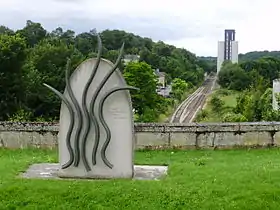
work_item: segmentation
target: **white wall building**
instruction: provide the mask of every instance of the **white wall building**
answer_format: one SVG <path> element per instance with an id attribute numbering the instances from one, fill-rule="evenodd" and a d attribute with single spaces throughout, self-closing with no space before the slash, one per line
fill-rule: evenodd
<path id="1" fill-rule="evenodd" d="M 224 61 L 224 41 L 219 41 L 218 44 L 218 49 L 217 64 L 217 72 L 218 74 Z"/>
<path id="2" fill-rule="evenodd" d="M 238 41 L 233 41 L 231 42 L 232 44 L 232 50 L 231 59 L 232 63 L 238 63 Z"/>
<path id="3" fill-rule="evenodd" d="M 279 108 L 279 106 L 276 98 L 276 94 L 280 93 L 280 79 L 277 79 L 273 80 L 273 97 L 272 106 L 274 110 L 278 110 Z"/>

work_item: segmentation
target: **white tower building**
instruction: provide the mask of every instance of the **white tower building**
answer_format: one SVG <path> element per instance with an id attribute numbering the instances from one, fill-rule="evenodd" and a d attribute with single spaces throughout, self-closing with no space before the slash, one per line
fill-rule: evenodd
<path id="1" fill-rule="evenodd" d="M 225 30 L 225 40 L 223 41 L 219 41 L 218 44 L 217 66 L 217 72 L 218 74 L 220 70 L 222 65 L 225 60 L 229 60 L 233 63 L 238 63 L 238 43 L 239 42 L 235 41 L 235 30 Z"/>

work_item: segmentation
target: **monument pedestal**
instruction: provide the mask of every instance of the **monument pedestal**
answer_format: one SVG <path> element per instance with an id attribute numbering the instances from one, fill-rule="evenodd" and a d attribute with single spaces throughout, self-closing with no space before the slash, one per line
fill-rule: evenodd
<path id="1" fill-rule="evenodd" d="M 61 169 L 57 172 L 58 177 L 63 178 L 71 178 L 90 179 L 132 179 L 134 175 L 134 167 L 132 166 L 131 170 L 125 170 L 107 169 L 106 167 L 100 168 L 96 168 L 89 172 L 84 169 L 75 168 Z"/>
<path id="2" fill-rule="evenodd" d="M 83 179 L 93 180 L 96 179 L 107 179 L 102 176 L 101 178 L 93 177 L 85 177 L 87 176 L 82 177 L 79 173 L 79 176 L 72 176 L 70 173 L 70 177 L 60 177 L 60 173 L 59 169 L 60 165 L 56 163 L 43 163 L 41 164 L 35 164 L 30 166 L 27 170 L 27 171 L 22 174 L 22 177 L 27 178 L 53 179 L 60 179 L 60 180 L 68 178 L 71 179 L 78 179 L 76 178 Z M 167 175 L 168 166 L 157 166 L 139 165 L 135 165 L 133 171 L 133 177 L 128 177 L 127 175 L 127 178 L 132 178 L 136 180 L 158 180 L 162 178 Z M 125 174 L 124 176 L 112 177 L 108 177 L 108 179 L 117 178 L 115 179 L 122 178 L 126 178 Z"/>

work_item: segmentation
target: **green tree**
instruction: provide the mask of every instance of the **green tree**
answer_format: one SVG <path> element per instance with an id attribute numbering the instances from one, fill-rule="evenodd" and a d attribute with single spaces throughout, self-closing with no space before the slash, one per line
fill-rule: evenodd
<path id="1" fill-rule="evenodd" d="M 256 104 L 255 97 L 254 98 L 250 91 L 245 91 L 247 92 L 242 93 L 237 99 L 236 111 L 234 111 L 238 114 L 239 113 L 243 115 L 249 121 L 254 121 L 255 115 L 256 111 L 255 113 Z"/>
<path id="2" fill-rule="evenodd" d="M 218 82 L 221 86 L 221 87 L 230 89 L 235 90 L 244 90 L 249 87 L 251 81 L 247 73 L 237 64 L 233 64 L 230 62 L 228 62 L 223 65 L 218 75 Z"/>
<path id="3" fill-rule="evenodd" d="M 221 100 L 217 95 L 216 97 L 215 95 L 211 98 L 210 103 L 214 112 L 219 113 L 217 112 L 221 112 L 222 109 L 225 104 L 223 100 Z"/>
<path id="4" fill-rule="evenodd" d="M 187 90 L 188 88 L 188 84 L 185 82 L 186 81 L 178 78 L 175 78 L 172 82 L 172 94 L 175 99 L 180 100 L 181 100 L 184 94 Z"/>
<path id="5" fill-rule="evenodd" d="M 263 80 L 266 81 L 267 85 L 266 89 L 267 88 L 272 85 L 272 81 L 277 78 L 279 78 L 280 70 L 280 59 L 279 59 L 272 57 L 263 57 L 256 60 L 250 61 L 245 61 L 240 63 L 239 66 L 243 69 L 248 73 L 253 75 L 251 83 L 254 83 L 255 79 L 257 78 L 253 77 L 257 74 L 260 76 L 258 77 L 263 77 Z"/>
<path id="6" fill-rule="evenodd" d="M 47 32 L 42 26 L 40 23 L 36 23 L 31 21 L 32 20 L 28 20 L 26 23 L 26 26 L 22 29 L 17 31 L 16 33 L 20 34 L 24 39 L 25 37 L 28 46 L 32 47 L 37 44 L 42 40 L 46 38 L 47 34 Z"/>
<path id="7" fill-rule="evenodd" d="M 38 117 L 43 116 L 51 119 L 59 116 L 59 111 L 61 100 L 51 92 L 43 86 L 43 83 L 46 83 L 57 89 L 59 91 L 63 92 L 65 85 L 65 69 L 68 57 L 71 59 L 72 66 L 72 70 L 84 59 L 81 53 L 71 45 L 69 46 L 65 43 L 63 41 L 59 41 L 54 44 L 48 42 L 48 40 L 43 40 L 31 50 L 23 69 L 25 74 L 24 77 L 26 88 L 26 106 L 34 113 L 34 117 Z"/>
<path id="8" fill-rule="evenodd" d="M 0 34 L 4 34 L 13 35 L 15 34 L 14 31 L 5 26 L 1 25 L 0 26 Z"/>
<path id="9" fill-rule="evenodd" d="M 199 66 L 203 69 L 204 69 L 204 71 L 208 73 L 208 74 L 212 72 L 215 72 L 217 68 L 217 63 L 216 59 L 209 57 L 198 57 L 198 61 L 197 62 Z"/>
<path id="10" fill-rule="evenodd" d="M 87 32 L 79 34 L 75 37 L 75 46 L 84 56 L 88 56 L 89 54 L 93 52 L 97 52 L 97 41 L 96 37 L 94 33 L 94 31 L 90 31 L 92 32 Z M 104 49 L 103 52 L 104 53 L 105 53 Z"/>
<path id="11" fill-rule="evenodd" d="M 279 60 L 280 56 L 280 51 L 270 51 L 264 50 L 266 51 L 256 51 L 250 52 L 243 54 L 239 54 L 239 59 L 242 61 L 250 61 L 257 60 L 264 57 L 271 57 L 278 58 Z"/>
<path id="12" fill-rule="evenodd" d="M 158 115 L 158 111 L 161 104 L 160 96 L 156 92 L 157 82 L 157 78 L 152 69 L 151 66 L 144 62 L 135 63 L 131 62 L 126 65 L 123 75 L 129 86 L 134 86 L 140 88 L 140 91 L 135 92 L 131 92 L 133 106 L 135 110 L 136 114 L 138 114 L 143 121 L 149 121 L 151 122 L 155 120 Z"/>
<path id="13" fill-rule="evenodd" d="M 244 122 L 248 121 L 246 117 L 241 114 L 231 113 L 226 113 L 223 117 L 223 122 Z"/>
<path id="14" fill-rule="evenodd" d="M 2 58 L 0 58 L 0 72 L 2 101 L 0 113 L 0 119 L 22 120 L 29 118 L 34 121 L 38 117 L 48 119 L 52 119 L 58 116 L 61 101 L 41 85 L 44 82 L 48 83 L 60 91 L 64 90 L 64 75 L 65 65 L 68 57 L 72 59 L 73 68 L 83 60 L 97 55 L 97 41 L 94 30 L 76 35 L 74 31 L 59 27 L 55 29 L 50 33 L 39 23 L 28 20 L 25 27 L 15 32 L 4 26 L 0 26 L 0 36 L 5 35 L 2 41 Z M 140 62 L 143 61 L 149 65 L 153 69 L 160 69 L 160 71 L 165 72 L 168 84 L 176 78 L 183 80 L 190 86 L 199 85 L 203 80 L 203 76 L 208 67 L 205 63 L 199 62 L 198 58 L 192 53 L 185 49 L 177 48 L 161 41 L 155 42 L 148 38 L 138 36 L 124 31 L 116 30 L 105 30 L 100 33 L 103 43 L 103 57 L 114 62 L 118 54 L 117 52 L 124 41 L 125 43 L 125 50 L 124 54 L 132 54 L 140 56 Z M 154 86 L 149 93 L 144 92 L 142 98 L 140 96 L 133 99 L 138 102 L 133 104 L 141 114 L 139 119 L 143 121 L 148 121 L 155 120 L 159 114 L 165 112 L 167 108 L 170 104 L 168 100 L 156 94 Z M 13 46 L 15 37 L 17 41 L 22 40 L 18 42 L 27 45 L 18 49 L 17 46 Z M 151 81 L 147 80 L 142 81 L 150 87 L 150 82 L 154 85 L 155 75 L 152 74 Z M 119 67 L 122 71 L 124 68 L 123 63 Z M 135 82 L 139 82 L 135 76 Z M 12 99 L 15 103 L 11 104 Z M 144 102 L 145 106 L 141 108 Z M 24 59 L 26 55 L 28 59 Z"/>
<path id="15" fill-rule="evenodd" d="M 114 63 L 117 59 L 119 55 L 119 51 L 115 50 L 110 50 L 106 52 L 103 56 L 105 58 Z"/>
<path id="16" fill-rule="evenodd" d="M 22 103 L 23 97 L 23 92 L 24 86 L 21 78 L 22 76 L 22 67 L 26 54 L 25 55 L 26 46 L 25 42 L 20 36 L 16 35 L 0 34 L 0 120 L 7 120 L 12 114 L 18 110 Z"/>

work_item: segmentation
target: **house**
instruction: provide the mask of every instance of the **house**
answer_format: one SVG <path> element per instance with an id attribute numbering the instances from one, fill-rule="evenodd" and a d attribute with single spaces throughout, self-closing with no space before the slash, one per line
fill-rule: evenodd
<path id="1" fill-rule="evenodd" d="M 155 74 L 158 78 L 158 86 L 161 88 L 165 88 L 166 86 L 166 80 L 165 76 L 166 78 L 165 72 L 160 72 L 159 69 L 158 69 L 154 71 Z"/>
<path id="2" fill-rule="evenodd" d="M 157 94 L 161 95 L 165 97 L 169 97 L 171 90 L 171 85 L 167 86 L 166 83 L 166 76 L 165 72 L 160 72 L 158 68 L 157 70 L 154 71 L 154 74 L 157 76 L 158 80 L 158 84 L 157 91 L 156 89 Z"/>
<path id="3" fill-rule="evenodd" d="M 130 62 L 138 62 L 140 58 L 140 56 L 138 55 L 126 54 L 128 55 L 124 55 L 124 59 L 123 60 L 125 64 L 129 63 Z"/>

